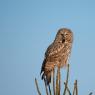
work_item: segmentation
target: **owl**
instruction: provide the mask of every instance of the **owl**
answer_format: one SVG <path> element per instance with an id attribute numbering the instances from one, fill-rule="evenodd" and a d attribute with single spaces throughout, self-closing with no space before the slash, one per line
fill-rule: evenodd
<path id="1" fill-rule="evenodd" d="M 56 66 L 57 67 L 60 68 L 65 67 L 68 62 L 68 59 L 70 55 L 72 46 L 73 38 L 73 34 L 71 30 L 66 28 L 63 28 L 59 29 L 53 42 L 50 44 L 45 53 L 45 56 L 42 64 L 41 71 L 41 78 L 46 80 L 47 86 L 51 81 L 51 76 L 52 72 Z"/>

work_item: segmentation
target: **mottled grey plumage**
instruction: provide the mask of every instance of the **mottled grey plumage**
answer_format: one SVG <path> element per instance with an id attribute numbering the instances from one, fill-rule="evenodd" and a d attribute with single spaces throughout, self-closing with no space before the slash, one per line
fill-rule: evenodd
<path id="1" fill-rule="evenodd" d="M 73 40 L 73 35 L 72 31 L 66 28 L 63 28 L 57 31 L 59 32 L 57 33 L 54 41 L 47 49 L 45 53 L 45 57 L 42 65 L 41 71 L 42 75 L 42 80 L 43 78 L 46 79 L 47 84 L 49 84 L 51 81 L 51 73 L 55 67 L 56 66 L 60 68 L 64 66 L 64 64 L 65 66 L 67 62 L 70 54 Z"/>

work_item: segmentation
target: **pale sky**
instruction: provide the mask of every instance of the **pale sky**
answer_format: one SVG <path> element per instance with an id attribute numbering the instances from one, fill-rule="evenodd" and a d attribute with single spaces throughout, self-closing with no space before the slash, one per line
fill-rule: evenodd
<path id="1" fill-rule="evenodd" d="M 42 91 L 43 95 L 44 95 L 44 92 L 41 79 L 40 76 L 40 71 L 43 59 L 44 59 L 44 54 L 46 49 L 52 41 L 53 41 L 58 29 L 62 28 L 63 27 L 69 28 L 73 31 L 74 35 L 74 39 L 72 51 L 70 61 L 70 79 L 69 84 L 72 90 L 74 81 L 76 78 L 78 81 L 79 95 L 87 95 L 91 92 L 95 93 L 95 58 L 95 25 L 95 0 L 0 0 L 0 95 L 37 95 L 37 93 L 34 82 L 36 76 L 39 81 L 40 87 Z M 67 69 L 63 69 L 63 74 L 62 78 L 64 79 L 64 73 Z"/>

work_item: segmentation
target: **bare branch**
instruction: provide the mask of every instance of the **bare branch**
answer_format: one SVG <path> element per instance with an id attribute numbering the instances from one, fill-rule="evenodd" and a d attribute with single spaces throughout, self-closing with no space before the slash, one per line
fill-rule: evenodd
<path id="1" fill-rule="evenodd" d="M 39 95 L 41 95 L 38 85 L 37 80 L 35 77 L 35 82 L 38 94 Z"/>
<path id="2" fill-rule="evenodd" d="M 66 82 L 63 95 L 67 94 L 66 93 L 66 91 L 68 83 L 69 71 L 69 63 L 67 66 L 67 73 Z"/>

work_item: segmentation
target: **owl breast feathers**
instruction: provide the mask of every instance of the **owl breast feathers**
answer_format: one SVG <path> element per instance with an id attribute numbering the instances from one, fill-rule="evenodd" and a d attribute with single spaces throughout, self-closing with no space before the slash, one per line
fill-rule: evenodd
<path id="1" fill-rule="evenodd" d="M 73 39 L 73 34 L 71 30 L 64 28 L 61 29 L 57 31 L 59 32 L 57 33 L 54 41 L 47 49 L 45 53 L 45 57 L 43 62 L 41 70 L 42 78 L 43 79 L 45 79 L 47 83 L 47 86 L 51 81 L 51 74 L 55 67 L 56 66 L 59 68 L 64 67 L 67 63 L 69 56 L 71 52 L 71 50 Z"/>

